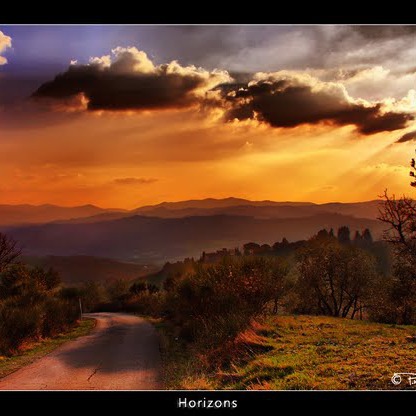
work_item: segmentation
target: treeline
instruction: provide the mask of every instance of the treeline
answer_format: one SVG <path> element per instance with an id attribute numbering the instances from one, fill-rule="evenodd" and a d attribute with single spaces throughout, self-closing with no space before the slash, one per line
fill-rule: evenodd
<path id="1" fill-rule="evenodd" d="M 320 230 L 316 235 L 316 239 L 325 239 L 327 238 L 336 239 L 343 244 L 352 244 L 359 247 L 366 248 L 373 248 L 378 245 L 373 240 L 371 232 L 368 228 L 365 229 L 361 232 L 357 230 L 353 238 L 351 238 L 351 232 L 348 226 L 343 226 L 338 229 L 336 235 L 332 227 L 329 231 L 325 228 Z M 254 242 L 250 242 L 243 245 L 243 253 L 246 255 L 285 255 L 295 251 L 307 244 L 307 240 L 302 240 L 294 242 L 290 242 L 284 237 L 281 242 L 277 242 L 272 245 L 266 244 L 259 244 Z"/>

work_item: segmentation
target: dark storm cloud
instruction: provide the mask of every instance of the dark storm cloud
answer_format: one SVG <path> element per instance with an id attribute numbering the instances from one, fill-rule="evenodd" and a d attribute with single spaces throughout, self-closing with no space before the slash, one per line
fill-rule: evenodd
<path id="1" fill-rule="evenodd" d="M 341 85 L 333 83 L 325 83 L 309 77 L 304 78 L 283 76 L 279 79 L 279 75 L 267 77 L 248 84 L 244 89 L 240 86 L 232 91 L 228 88 L 224 90 L 224 98 L 232 105 L 227 114 L 227 120 L 239 119 L 237 120 L 256 119 L 265 122 L 274 127 L 293 127 L 303 124 L 313 124 L 326 122 L 341 126 L 346 125 L 355 125 L 360 133 L 367 135 L 383 131 L 391 131 L 404 128 L 409 120 L 413 120 L 414 117 L 406 113 L 382 111 L 382 103 L 366 103 L 352 100 Z"/>
<path id="2" fill-rule="evenodd" d="M 411 131 L 401 136 L 396 142 L 397 143 L 402 143 L 410 141 L 416 140 L 416 131 Z"/>
<path id="3" fill-rule="evenodd" d="M 146 109 L 176 108 L 189 106 L 197 101 L 198 90 L 207 90 L 229 79 L 228 73 L 219 71 L 209 72 L 199 68 L 191 67 L 183 67 L 176 62 L 155 66 L 149 59 L 145 53 L 134 48 L 116 48 L 113 52 L 114 57 L 107 56 L 100 58 L 93 58 L 88 65 L 72 64 L 67 71 L 55 77 L 55 79 L 40 86 L 33 96 L 37 98 L 46 98 L 62 100 L 73 96 L 82 95 L 88 100 L 87 109 L 92 110 L 123 110 Z"/>
<path id="4" fill-rule="evenodd" d="M 304 124 L 326 123 L 341 126 L 354 124 L 359 132 L 366 135 L 384 131 L 392 131 L 406 127 L 407 122 L 414 119 L 412 114 L 392 110 L 392 104 L 388 107 L 380 101 L 368 101 L 351 98 L 342 82 L 323 81 L 303 71 L 284 71 L 260 73 L 251 76 L 247 73 L 236 73 L 234 80 L 226 71 L 216 70 L 210 71 L 192 66 L 181 66 L 176 60 L 168 64 L 155 65 L 144 52 L 132 47 L 126 48 L 118 48 L 112 51 L 113 56 L 93 57 L 87 65 L 72 64 L 67 71 L 59 75 L 53 80 L 44 84 L 33 94 L 35 98 L 47 98 L 52 100 L 56 109 L 84 110 L 121 110 L 183 108 L 194 104 L 209 108 L 217 107 L 224 108 L 227 120 L 237 120 L 256 119 L 272 126 L 289 128 Z"/>

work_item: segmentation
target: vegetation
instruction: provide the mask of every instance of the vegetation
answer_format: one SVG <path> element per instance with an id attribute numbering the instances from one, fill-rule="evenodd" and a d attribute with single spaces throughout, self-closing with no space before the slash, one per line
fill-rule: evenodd
<path id="1" fill-rule="evenodd" d="M 270 259 L 251 257 L 241 260 L 226 259 L 222 263 L 206 267 L 199 266 L 194 274 L 184 277 L 166 294 L 166 314 L 179 329 L 179 336 L 184 339 L 198 343 L 203 348 L 214 348 L 231 341 L 242 331 L 248 327 L 252 319 L 265 310 L 269 302 L 277 303 L 284 290 L 284 279 L 287 273 L 286 264 L 280 259 Z"/>
<path id="2" fill-rule="evenodd" d="M 384 235 L 384 242 L 374 242 L 369 230 L 357 231 L 352 240 L 350 229 L 345 226 L 339 228 L 336 236 L 333 230 L 322 230 L 309 240 L 290 243 L 285 239 L 272 245 L 251 242 L 244 245 L 243 253 L 235 251 L 235 257 L 224 257 L 219 264 L 204 264 L 206 258 L 212 260 L 223 254 L 227 256 L 227 250 L 217 251 L 214 256 L 205 253 L 193 273 L 170 279 L 165 298 L 166 320 L 161 329 L 166 370 L 165 376 L 167 385 L 173 388 L 338 389 L 390 389 L 394 386 L 390 383 L 391 374 L 415 367 L 414 350 L 416 315 L 416 203 L 407 196 L 397 200 L 386 193 L 379 219 L 389 226 Z M 295 316 L 274 316 L 279 310 Z M 413 158 L 411 176 L 415 178 L 416 166 Z M 273 310 L 268 306 L 273 302 Z"/>
<path id="3" fill-rule="evenodd" d="M 357 311 L 362 315 L 363 308 L 367 307 L 371 297 L 371 289 L 376 278 L 376 268 L 375 259 L 366 251 L 358 247 L 345 244 L 349 240 L 345 239 L 336 240 L 332 237 L 318 237 L 314 238 L 303 248 L 298 253 L 298 271 L 299 275 L 296 284 L 296 292 L 298 296 L 298 306 L 294 305 L 294 310 L 299 312 L 321 314 L 338 317 L 348 317 L 355 318 Z"/>
<path id="4" fill-rule="evenodd" d="M 24 344 L 59 334 L 74 325 L 79 317 L 79 310 L 76 303 L 62 296 L 59 287 L 60 280 L 59 275 L 52 270 L 46 270 L 39 268 L 31 268 L 18 263 L 20 252 L 16 242 L 0 233 L 0 355 L 9 355 L 16 354 Z"/>
<path id="5" fill-rule="evenodd" d="M 369 229 L 351 231 L 348 226 L 321 230 L 308 240 L 290 242 L 285 238 L 271 245 L 248 242 L 243 248 L 204 253 L 198 261 L 188 258 L 182 262 L 168 263 L 158 272 L 132 282 L 127 279 L 117 279 L 104 283 L 91 281 L 77 287 L 61 287 L 59 275 L 52 270 L 25 266 L 16 262 L 20 253 L 14 241 L 0 233 L 0 353 L 10 355 L 17 353 L 26 343 L 53 336 L 69 328 L 79 318 L 78 301 L 82 302 L 84 312 L 125 311 L 157 318 L 162 337 L 162 348 L 166 366 L 166 384 L 174 388 L 271 388 L 276 389 L 391 388 L 390 377 L 395 371 L 406 370 L 414 364 L 416 312 L 416 205 L 412 199 L 405 197 L 397 200 L 386 193 L 384 206 L 380 208 L 380 220 L 388 226 L 383 241 L 374 241 Z"/>
<path id="6" fill-rule="evenodd" d="M 56 336 L 26 345 L 24 349 L 21 349 L 15 356 L 0 356 L 0 378 L 4 377 L 9 374 L 27 365 L 51 352 L 66 342 L 88 334 L 95 327 L 95 320 L 91 319 L 82 319 L 80 323 L 64 333 L 56 335 Z"/>
<path id="7" fill-rule="evenodd" d="M 280 316 L 266 318 L 262 323 L 253 323 L 252 327 L 239 335 L 235 342 L 233 354 L 228 351 L 221 353 L 223 361 L 221 366 L 213 366 L 204 358 L 197 355 L 194 350 L 184 349 L 182 344 L 169 345 L 172 339 L 166 328 L 162 328 L 165 369 L 164 377 L 169 389 L 282 389 L 286 390 L 351 389 L 402 389 L 411 388 L 406 382 L 394 387 L 390 380 L 394 372 L 399 372 L 414 368 L 416 364 L 415 352 L 416 345 L 412 340 L 416 330 L 415 326 L 401 326 L 373 323 L 365 321 L 319 316 Z"/>

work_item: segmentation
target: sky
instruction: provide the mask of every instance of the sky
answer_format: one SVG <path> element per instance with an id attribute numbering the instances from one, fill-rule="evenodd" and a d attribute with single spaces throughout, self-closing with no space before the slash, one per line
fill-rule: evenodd
<path id="1" fill-rule="evenodd" d="M 334 201 L 349 202 L 375 199 L 386 190 L 397 195 L 410 194 L 409 161 L 416 147 L 416 26 L 86 26 L 2 26 L 0 32 L 0 204 L 55 204 L 69 206 L 92 204 L 104 207 L 134 208 L 142 205 L 190 199 L 237 197 L 258 200 L 330 202 Z"/>

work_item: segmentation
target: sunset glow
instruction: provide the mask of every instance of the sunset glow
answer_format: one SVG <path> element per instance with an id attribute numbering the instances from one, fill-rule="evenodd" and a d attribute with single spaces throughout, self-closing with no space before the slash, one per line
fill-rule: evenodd
<path id="1" fill-rule="evenodd" d="M 106 207 L 132 208 L 147 204 L 188 199 L 236 197 L 258 200 L 327 202 L 334 201 L 350 202 L 375 199 L 387 188 L 394 194 L 409 193 L 408 162 L 414 151 L 414 130 L 416 73 L 414 68 L 415 34 L 413 30 L 361 30 L 357 27 L 278 27 L 162 27 L 86 27 L 56 26 L 48 27 L 2 26 L 0 34 L 0 204 L 55 204 L 69 206 L 91 204 Z"/>

